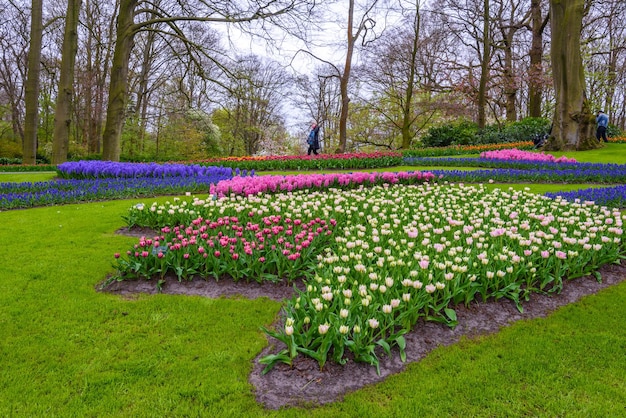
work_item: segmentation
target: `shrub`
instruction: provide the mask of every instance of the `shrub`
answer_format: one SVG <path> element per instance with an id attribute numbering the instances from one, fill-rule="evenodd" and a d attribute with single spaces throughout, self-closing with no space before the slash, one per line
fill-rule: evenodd
<path id="1" fill-rule="evenodd" d="M 465 145 L 474 144 L 478 129 L 475 123 L 468 121 L 462 121 L 453 123 L 438 127 L 431 128 L 422 140 L 423 147 L 443 147 L 453 145 Z"/>
<path id="2" fill-rule="evenodd" d="M 621 129 L 614 125 L 610 124 L 609 123 L 607 130 L 607 136 L 610 137 L 619 137 L 623 136 L 624 132 Z"/>
<path id="3" fill-rule="evenodd" d="M 550 120 L 543 118 L 526 118 L 519 121 L 502 125 L 490 125 L 479 131 L 475 123 L 464 121 L 430 129 L 422 141 L 424 147 L 442 147 L 452 145 L 477 145 L 522 142 L 531 142 L 535 136 L 542 136 L 550 132 Z"/>

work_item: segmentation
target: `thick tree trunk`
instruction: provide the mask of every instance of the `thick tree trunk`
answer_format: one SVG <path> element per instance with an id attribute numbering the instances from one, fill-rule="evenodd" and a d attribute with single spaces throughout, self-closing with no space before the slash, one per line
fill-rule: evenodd
<path id="1" fill-rule="evenodd" d="M 69 148 L 69 133 L 71 121 L 71 108 L 73 96 L 74 68 L 76 55 L 78 47 L 78 28 L 81 0 L 68 0 L 63 44 L 58 93 L 55 112 L 55 122 L 53 138 L 53 147 L 52 164 L 61 164 L 67 160 Z"/>
<path id="2" fill-rule="evenodd" d="M 541 4 L 541 0 L 531 0 L 531 14 L 532 34 L 531 47 L 529 53 L 530 62 L 529 75 L 529 117 L 542 117 L 541 105 L 542 107 L 542 94 L 541 81 L 543 77 L 542 59 L 543 57 L 543 34 L 546 23 L 542 15 Z"/>
<path id="3" fill-rule="evenodd" d="M 40 65 L 41 56 L 43 27 L 42 0 L 32 0 L 30 41 L 27 66 L 28 70 L 25 85 L 25 115 L 24 128 L 23 151 L 23 164 L 36 164 L 37 142 L 37 137 L 39 114 L 39 109 Z"/>
<path id="4" fill-rule="evenodd" d="M 491 46 L 489 7 L 489 0 L 483 0 L 483 31 L 481 65 L 481 74 L 479 82 L 478 101 L 478 119 L 477 121 L 479 129 L 484 129 L 486 125 L 487 83 L 489 76 L 489 63 L 491 55 L 490 45 Z"/>
<path id="5" fill-rule="evenodd" d="M 115 48 L 112 62 L 106 123 L 103 135 L 103 160 L 119 161 L 121 149 L 121 135 L 125 120 L 125 115 L 128 98 L 128 70 L 135 34 L 133 26 L 134 10 L 139 0 L 121 0 L 117 21 L 117 32 Z"/>
<path id="6" fill-rule="evenodd" d="M 545 147 L 548 150 L 587 150 L 599 147 L 594 135 L 595 120 L 586 97 L 586 90 L 580 46 L 580 41 L 585 0 L 550 0 L 551 27 L 552 39 L 551 48 L 552 68 L 556 102 L 552 133 Z"/>

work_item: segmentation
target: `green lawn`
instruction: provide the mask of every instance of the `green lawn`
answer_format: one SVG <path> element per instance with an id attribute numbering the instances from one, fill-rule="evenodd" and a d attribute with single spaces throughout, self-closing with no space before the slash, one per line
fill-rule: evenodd
<path id="1" fill-rule="evenodd" d="M 587 151 L 559 152 L 545 152 L 558 157 L 564 155 L 570 158 L 574 158 L 579 162 L 611 163 L 623 164 L 626 160 L 626 146 L 623 144 L 605 143 L 601 148 Z"/>
<path id="2" fill-rule="evenodd" d="M 248 377 L 254 359 L 267 342 L 259 327 L 273 323 L 281 304 L 267 299 L 208 298 L 165 295 L 114 296 L 96 291 L 96 286 L 112 271 L 113 253 L 127 248 L 137 240 L 115 234 L 128 207 L 140 201 L 151 203 L 154 199 L 140 199 L 0 212 L 0 240 L 3 244 L 0 286 L 0 416 L 6 417 L 262 417 L 402 417 L 422 416 L 494 417 L 618 417 L 626 413 L 626 281 L 561 309 L 546 318 L 517 322 L 496 334 L 462 341 L 450 347 L 439 347 L 418 363 L 409 365 L 406 371 L 347 395 L 343 400 L 320 408 L 268 411 L 256 403 Z M 513 185 L 539 192 L 579 188 L 585 185 Z M 603 152 L 616 156 L 610 145 Z M 607 163 L 607 154 L 597 158 Z M 626 156 L 620 155 L 620 163 L 626 162 Z"/>
<path id="3" fill-rule="evenodd" d="M 32 182 L 49 181 L 55 179 L 57 174 L 57 173 L 53 171 L 51 172 L 40 172 L 10 173 L 6 173 L 0 172 L 0 183 L 5 182 Z"/>

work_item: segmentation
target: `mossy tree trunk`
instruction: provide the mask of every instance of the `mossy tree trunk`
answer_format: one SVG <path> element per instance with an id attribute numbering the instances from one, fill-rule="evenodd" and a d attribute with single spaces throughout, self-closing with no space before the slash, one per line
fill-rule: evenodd
<path id="1" fill-rule="evenodd" d="M 599 146 L 594 134 L 595 128 L 595 117 L 586 96 L 586 90 L 580 45 L 580 40 L 582 28 L 582 21 L 585 9 L 585 0 L 550 0 L 551 34 L 552 32 L 551 50 L 552 68 L 556 102 L 551 135 L 545 147 L 546 150 L 586 150 L 595 148 Z"/>
<path id="2" fill-rule="evenodd" d="M 75 60 L 78 47 L 78 34 L 77 30 L 81 5 L 81 0 L 68 0 L 63 44 L 58 93 L 55 111 L 55 122 L 53 138 L 53 147 L 52 164 L 59 164 L 65 162 L 67 159 L 69 148 L 69 135 L 71 120 L 71 107 L 72 103 Z"/>

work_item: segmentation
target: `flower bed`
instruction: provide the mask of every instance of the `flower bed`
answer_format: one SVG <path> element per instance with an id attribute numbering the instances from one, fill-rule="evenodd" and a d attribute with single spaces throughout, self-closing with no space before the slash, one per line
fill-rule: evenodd
<path id="1" fill-rule="evenodd" d="M 356 187 L 360 185 L 391 184 L 399 183 L 406 184 L 414 184 L 435 180 L 432 173 L 415 171 L 417 172 L 398 172 L 370 173 L 360 172 L 344 174 L 323 174 L 276 176 L 262 176 L 254 178 L 236 177 L 230 180 L 222 181 L 211 187 L 210 192 L 220 197 L 233 193 L 246 196 L 252 194 L 282 191 L 289 191 L 303 189 L 326 189 L 330 187 L 336 187 L 347 188 Z"/>
<path id="2" fill-rule="evenodd" d="M 531 182 L 536 183 L 584 183 L 617 184 L 626 182 L 626 166 L 617 166 L 614 168 L 602 168 L 598 169 L 590 168 L 579 168 L 577 166 L 573 168 L 558 170 L 538 168 L 534 170 L 512 169 L 472 170 L 468 171 L 458 170 L 433 170 L 429 171 L 439 178 L 454 182 L 464 182 L 481 183 L 489 181 L 501 183 Z"/>
<path id="3" fill-rule="evenodd" d="M 562 156 L 557 158 L 550 154 L 547 154 L 535 152 L 524 151 L 515 148 L 511 149 L 506 149 L 482 152 L 480 158 L 491 160 L 518 161 L 554 162 L 555 163 L 577 163 L 575 159 Z"/>
<path id="4" fill-rule="evenodd" d="M 61 164 L 56 168 L 60 178 L 83 179 L 114 178 L 158 178 L 181 177 L 214 177 L 227 178 L 233 175 L 233 168 L 210 166 L 209 167 L 196 164 L 181 164 L 133 163 L 125 163 L 106 161 L 80 161 L 76 162 L 68 162 Z M 234 174 L 239 176 L 240 172 L 237 167 Z M 244 172 L 240 174 L 245 177 L 248 174 Z"/>
<path id="5" fill-rule="evenodd" d="M 12 164 L 0 164 L 0 172 L 10 173 L 11 172 L 36 172 L 55 171 L 56 167 L 55 165 L 42 164 L 34 165 Z"/>
<path id="6" fill-rule="evenodd" d="M 147 177 L 137 178 L 114 178 L 52 181 L 29 183 L 0 183 L 0 210 L 14 209 L 59 204 L 63 204 L 110 199 L 117 199 L 165 194 L 183 193 L 187 191 L 198 192 L 207 192 L 212 184 L 222 180 L 231 178 L 227 171 L 210 176 L 205 176 L 154 178 Z"/>
<path id="7" fill-rule="evenodd" d="M 479 154 L 486 151 L 500 150 L 502 149 L 515 148 L 529 150 L 534 148 L 532 141 L 522 141 L 522 142 L 476 145 L 455 145 L 443 147 L 438 147 L 418 148 L 402 151 L 403 156 L 408 158 L 419 157 L 435 157 L 472 154 Z"/>
<path id="8" fill-rule="evenodd" d="M 588 169 L 605 169 L 622 166 L 626 168 L 626 165 L 612 164 L 564 162 L 557 163 L 553 161 L 523 160 L 517 160 L 511 159 L 507 160 L 499 159 L 473 158 L 441 158 L 422 157 L 418 158 L 404 158 L 404 164 L 409 165 L 431 166 L 472 167 L 495 168 L 516 168 L 528 170 L 534 170 L 538 169 L 549 170 L 565 170 L 577 167 Z"/>
<path id="9" fill-rule="evenodd" d="M 285 156 L 250 157 L 235 157 L 211 159 L 198 162 L 199 164 L 208 165 L 217 165 L 258 171 L 279 170 L 313 170 L 336 169 L 342 170 L 355 169 L 380 168 L 395 166 L 402 164 L 402 154 L 398 152 L 377 152 L 374 153 L 321 154 L 316 156 L 299 155 Z"/>
<path id="10" fill-rule="evenodd" d="M 619 186 L 599 188 L 589 188 L 573 191 L 550 193 L 546 193 L 546 196 L 555 199 L 560 197 L 571 202 L 590 201 L 599 205 L 618 208 L 626 208 L 626 185 L 619 185 Z"/>
<path id="11" fill-rule="evenodd" d="M 131 212 L 160 212 L 161 227 L 170 233 L 175 226 L 167 225 L 182 208 L 193 208 L 195 220 L 167 236 L 163 234 L 149 242 L 145 237 L 124 257 L 117 258 L 122 275 L 143 276 L 162 274 L 163 268 L 159 261 L 171 257 L 167 271 L 176 271 L 180 279 L 204 270 L 207 278 L 234 271 L 237 279 L 258 280 L 257 276 L 246 276 L 257 269 L 260 256 L 268 259 L 270 253 L 255 253 L 260 244 L 256 235 L 263 228 L 276 237 L 274 257 L 281 260 L 281 271 L 268 268 L 262 272 L 272 279 L 293 280 L 298 274 L 308 278 L 306 288 L 286 304 L 280 327 L 265 332 L 284 343 L 286 348 L 264 358 L 262 362 L 270 368 L 278 362 L 291 363 L 296 356 L 305 355 L 316 359 L 322 367 L 328 359 L 343 364 L 349 351 L 355 360 L 378 365 L 379 349 L 389 354 L 392 347 L 397 347 L 403 357 L 405 345 L 404 335 L 421 318 L 455 324 L 454 305 L 475 300 L 510 298 L 522 309 L 523 301 L 533 292 L 559 292 L 564 279 L 591 273 L 603 264 L 612 262 L 623 256 L 625 250 L 620 212 L 589 204 L 569 203 L 561 198 L 555 200 L 525 192 L 496 190 L 489 192 L 485 188 L 431 184 L 409 186 L 387 185 L 368 188 L 319 191 L 303 190 L 267 195 L 234 195 L 204 200 L 190 198 L 188 203 L 135 208 Z M 288 241 L 297 236 L 308 240 L 307 255 L 288 259 L 302 242 Z M 297 220 L 309 227 L 288 234 L 284 231 Z M 278 242 L 281 238 L 292 246 L 286 256 Z M 209 226 L 221 221 L 222 230 L 211 230 Z M 320 238 L 308 239 L 312 229 L 320 233 Z M 216 256 L 214 247 L 222 245 L 226 249 Z M 224 261 L 188 261 L 224 257 Z M 284 227 L 274 234 L 273 226 Z M 247 242 L 252 254 L 245 253 Z M 206 241 L 212 236 L 213 247 Z"/>
<path id="12" fill-rule="evenodd" d="M 161 277 L 173 272 L 181 280 L 195 276 L 212 277 L 218 280 L 226 277 L 236 281 L 243 279 L 249 282 L 251 278 L 259 282 L 268 281 L 275 282 L 285 280 L 289 282 L 301 277 L 308 277 L 315 260 L 316 250 L 327 242 L 336 222 L 332 218 L 328 221 L 317 218 L 304 221 L 276 215 L 256 216 L 257 212 L 250 212 L 242 219 L 235 216 L 223 216 L 212 219 L 195 218 L 188 226 L 162 227 L 160 236 L 142 237 L 132 250 L 128 250 L 124 259 L 117 253 L 119 275 L 116 280 Z"/>

